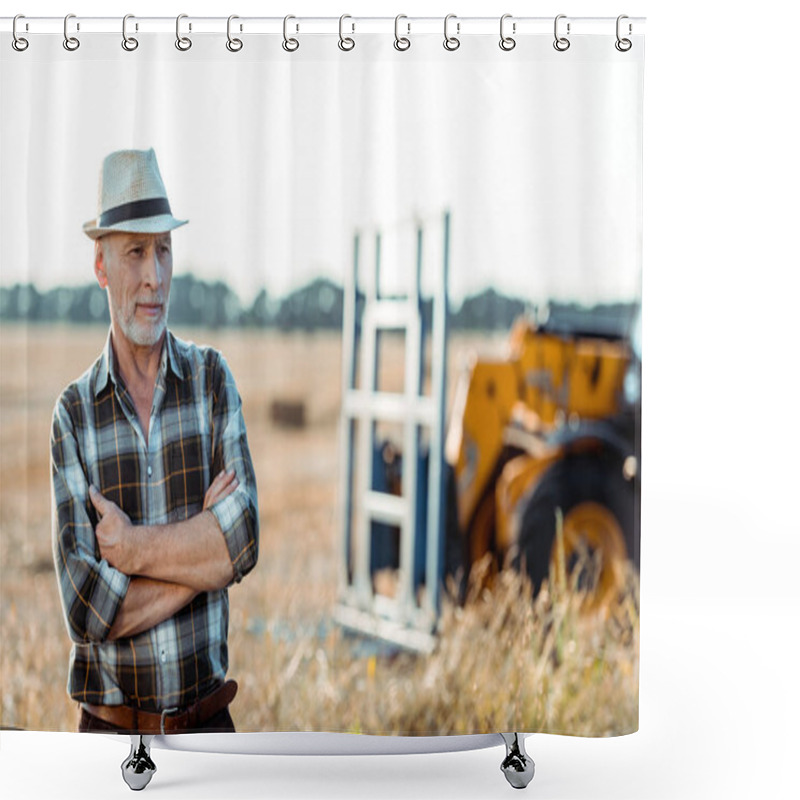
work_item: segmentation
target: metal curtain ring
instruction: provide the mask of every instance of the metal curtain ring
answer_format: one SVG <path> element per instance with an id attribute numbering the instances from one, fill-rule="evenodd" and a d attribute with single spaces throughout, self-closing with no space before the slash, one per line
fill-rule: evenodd
<path id="1" fill-rule="evenodd" d="M 409 49 L 411 45 L 411 40 L 407 37 L 400 37 L 399 32 L 399 21 L 402 19 L 407 19 L 406 15 L 400 14 L 395 19 L 395 27 L 394 25 L 395 36 L 394 47 L 399 51 L 405 51 Z M 410 33 L 410 23 L 407 23 L 408 33 Z"/>
<path id="2" fill-rule="evenodd" d="M 559 37 L 558 26 L 559 20 L 568 18 L 564 14 L 560 14 L 555 17 L 554 26 L 554 34 L 555 40 L 553 45 L 556 50 L 563 52 L 570 48 L 570 41 L 565 37 Z M 570 34 L 570 24 L 568 21 L 567 26 L 567 34 Z"/>
<path id="3" fill-rule="evenodd" d="M 513 18 L 511 14 L 504 14 L 500 20 L 500 39 L 499 46 L 502 50 L 507 51 L 513 50 L 516 45 L 516 41 L 511 37 L 504 35 L 504 28 L 505 20 Z M 513 27 L 515 33 L 515 24 Z"/>
<path id="4" fill-rule="evenodd" d="M 620 33 L 620 24 L 623 19 L 628 19 L 628 15 L 620 15 L 616 21 L 616 39 L 615 46 L 618 51 L 622 52 L 626 52 L 630 50 L 632 46 L 631 40 L 627 38 L 621 38 Z M 629 33 L 632 31 L 631 26 L 629 23 Z"/>
<path id="5" fill-rule="evenodd" d="M 192 40 L 188 37 L 181 35 L 180 28 L 180 23 L 182 19 L 188 18 L 188 14 L 179 14 L 176 19 L 176 40 L 175 45 L 178 50 L 185 51 L 191 48 L 192 44 Z"/>
<path id="6" fill-rule="evenodd" d="M 455 14 L 449 14 L 445 17 L 444 24 L 444 38 L 443 47 L 449 51 L 456 51 L 460 46 L 460 40 L 456 37 L 452 37 L 448 35 L 448 24 L 450 19 L 455 19 L 457 18 Z M 457 24 L 457 34 L 460 30 L 460 24 Z"/>
<path id="7" fill-rule="evenodd" d="M 71 51 L 77 50 L 80 45 L 80 41 L 75 37 L 69 36 L 68 31 L 68 21 L 72 18 L 74 19 L 76 15 L 70 13 L 65 16 L 64 21 L 64 37 L 63 46 L 66 50 Z"/>
<path id="8" fill-rule="evenodd" d="M 241 50 L 243 46 L 242 40 L 238 38 L 233 38 L 231 35 L 231 24 L 234 19 L 239 19 L 238 15 L 232 15 L 228 17 L 226 31 L 227 35 L 226 48 L 231 52 L 237 52 Z"/>
<path id="9" fill-rule="evenodd" d="M 122 28 L 122 41 L 121 45 L 125 50 L 130 52 L 136 50 L 139 44 L 137 39 L 133 37 L 129 37 L 127 34 L 127 21 L 134 18 L 133 14 L 128 14 L 123 17 Z"/>
<path id="10" fill-rule="evenodd" d="M 16 51 L 21 52 L 25 51 L 28 47 L 29 43 L 27 39 L 17 35 L 17 23 L 19 19 L 25 19 L 24 15 L 18 14 L 13 18 L 12 33 L 13 38 L 12 41 L 12 46 Z"/>
<path id="11" fill-rule="evenodd" d="M 283 29 L 283 37 L 282 48 L 288 52 L 295 52 L 299 47 L 299 42 L 297 38 L 293 38 L 288 37 L 288 21 L 297 18 L 292 15 L 288 15 L 284 18 Z"/>
<path id="12" fill-rule="evenodd" d="M 343 36 L 343 23 L 345 19 L 353 19 L 348 13 L 340 17 L 339 22 L 339 40 L 338 45 L 341 50 L 346 51 L 352 50 L 355 46 L 355 42 L 353 38 Z M 355 30 L 355 26 L 353 22 L 352 27 L 354 33 Z"/>

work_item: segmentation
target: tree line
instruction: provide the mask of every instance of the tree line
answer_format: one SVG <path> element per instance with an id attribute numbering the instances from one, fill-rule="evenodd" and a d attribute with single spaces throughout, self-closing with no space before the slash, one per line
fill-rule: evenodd
<path id="1" fill-rule="evenodd" d="M 214 328 L 231 327 L 268 328 L 291 331 L 342 330 L 344 288 L 322 276 L 281 298 L 271 298 L 263 288 L 248 307 L 243 305 L 235 292 L 224 281 L 206 282 L 190 274 L 174 276 L 170 293 L 169 324 Z M 73 287 L 58 287 L 42 292 L 31 283 L 0 287 L 0 321 L 24 321 L 34 323 L 66 322 L 80 324 L 110 324 L 106 293 L 96 283 Z M 553 332 L 621 337 L 627 336 L 638 305 L 630 302 L 599 304 L 589 307 L 561 302 L 548 304 L 538 310 L 538 321 Z M 452 330 L 507 330 L 522 313 L 537 311 L 535 307 L 518 298 L 506 296 L 490 287 L 465 299 L 458 309 L 451 308 L 447 323 Z M 423 324 L 430 326 L 432 318 L 432 300 L 426 297 L 422 302 Z M 356 312 L 359 320 L 363 312 L 364 297 L 358 295 Z"/>
<path id="2" fill-rule="evenodd" d="M 170 293 L 169 320 L 171 325 L 185 325 L 215 328 L 234 327 L 276 328 L 282 330 L 341 330 L 343 318 L 343 287 L 322 276 L 281 298 L 273 298 L 262 288 L 250 306 L 243 305 L 235 292 L 223 281 L 207 282 L 189 274 L 174 276 Z M 30 282 L 0 288 L 0 320 L 38 323 L 67 322 L 79 324 L 109 324 L 108 304 L 105 292 L 96 284 L 40 290 Z M 451 311 L 449 323 L 452 327 L 468 329 L 504 329 L 526 309 L 522 300 L 505 296 L 490 288 L 466 299 L 456 311 Z M 423 318 L 429 325 L 432 315 L 432 300 L 423 299 Z M 364 299 L 359 295 L 357 303 L 357 315 L 362 313 Z"/>

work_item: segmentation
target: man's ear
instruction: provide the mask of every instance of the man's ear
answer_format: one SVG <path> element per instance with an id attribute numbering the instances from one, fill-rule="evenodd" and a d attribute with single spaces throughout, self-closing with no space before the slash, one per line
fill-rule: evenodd
<path id="1" fill-rule="evenodd" d="M 101 239 L 97 239 L 95 242 L 95 251 L 94 270 L 98 283 L 102 289 L 107 288 L 108 282 L 105 259 L 104 245 Z"/>

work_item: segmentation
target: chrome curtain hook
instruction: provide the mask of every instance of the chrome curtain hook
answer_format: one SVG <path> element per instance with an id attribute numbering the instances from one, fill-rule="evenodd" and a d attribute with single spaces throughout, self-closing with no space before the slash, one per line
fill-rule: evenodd
<path id="1" fill-rule="evenodd" d="M 616 21 L 616 39 L 615 46 L 618 51 L 622 52 L 626 52 L 630 50 L 632 46 L 631 40 L 627 38 L 622 38 L 620 34 L 621 26 L 621 20 L 630 18 L 626 15 L 620 15 Z M 629 22 L 628 29 L 628 33 L 632 33 L 632 26 Z"/>
<path id="2" fill-rule="evenodd" d="M 192 40 L 188 37 L 181 35 L 180 28 L 180 23 L 182 19 L 188 18 L 188 14 L 179 14 L 176 19 L 176 40 L 175 45 L 178 50 L 185 51 L 191 48 L 192 44 Z"/>
<path id="3" fill-rule="evenodd" d="M 565 14 L 560 14 L 555 17 L 554 26 L 554 35 L 555 39 L 553 47 L 560 52 L 566 51 L 570 46 L 570 41 L 565 37 L 561 37 L 558 30 L 559 24 L 559 20 L 568 18 Z M 570 23 L 567 21 L 566 32 L 568 36 L 570 32 Z"/>
<path id="4" fill-rule="evenodd" d="M 231 25 L 232 21 L 240 18 L 236 15 L 232 15 L 228 17 L 226 31 L 227 36 L 226 47 L 230 52 L 237 52 L 241 50 L 243 46 L 243 43 L 241 39 L 232 37 L 231 32 Z"/>
<path id="5" fill-rule="evenodd" d="M 76 18 L 75 14 L 70 13 L 65 16 L 64 21 L 64 37 L 63 46 L 66 50 L 71 51 L 77 50 L 80 45 L 80 41 L 75 37 L 70 36 L 68 32 L 68 20 Z"/>
<path id="6" fill-rule="evenodd" d="M 288 36 L 288 26 L 289 20 L 293 20 L 297 18 L 292 15 L 288 15 L 284 18 L 283 27 L 283 37 L 282 48 L 288 52 L 295 52 L 299 47 L 299 42 L 297 38 L 291 37 Z"/>
<path id="7" fill-rule="evenodd" d="M 18 14 L 13 18 L 12 31 L 12 48 L 18 52 L 23 52 L 28 48 L 29 44 L 27 39 L 18 35 L 17 30 L 17 24 L 19 19 L 25 19 L 25 15 Z"/>
<path id="8" fill-rule="evenodd" d="M 507 51 L 513 50 L 516 45 L 516 40 L 510 36 L 506 36 L 504 31 L 505 21 L 512 18 L 512 14 L 503 14 L 500 20 L 500 39 L 499 46 L 502 50 Z M 515 33 L 515 24 L 512 29 Z"/>
<path id="9" fill-rule="evenodd" d="M 449 51 L 456 51 L 460 46 L 460 40 L 454 36 L 449 36 L 448 29 L 450 19 L 457 19 L 456 14 L 449 14 L 445 17 L 444 24 L 444 38 L 443 47 Z M 460 33 L 460 25 L 458 22 L 457 25 L 456 31 Z"/>
<path id="10" fill-rule="evenodd" d="M 404 51 L 409 49 L 411 45 L 411 40 L 407 37 L 400 37 L 399 32 L 399 23 L 401 19 L 407 19 L 407 15 L 401 14 L 396 17 L 394 29 L 395 36 L 394 47 L 399 51 Z M 410 35 L 410 23 L 407 23 L 407 31 Z"/>
<path id="11" fill-rule="evenodd" d="M 134 15 L 128 14 L 123 17 L 122 28 L 122 41 L 121 45 L 125 50 L 130 52 L 136 50 L 138 47 L 139 43 L 137 39 L 133 37 L 129 37 L 127 33 L 127 23 L 129 19 L 134 19 Z"/>
<path id="12" fill-rule="evenodd" d="M 352 50 L 355 46 L 355 42 L 353 38 L 343 36 L 343 24 L 345 19 L 352 19 L 351 15 L 345 14 L 339 18 L 339 40 L 338 45 L 341 50 L 346 51 Z M 352 22 L 352 31 L 355 32 L 355 24 Z"/>

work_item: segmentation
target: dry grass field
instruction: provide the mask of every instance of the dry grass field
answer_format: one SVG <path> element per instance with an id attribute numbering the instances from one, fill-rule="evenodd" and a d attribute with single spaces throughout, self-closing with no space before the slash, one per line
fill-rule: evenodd
<path id="1" fill-rule="evenodd" d="M 261 527 L 260 560 L 255 570 L 230 592 L 230 674 L 241 686 L 231 711 L 240 731 L 321 730 L 395 734 L 460 733 L 512 730 L 560 732 L 577 735 L 615 735 L 638 728 L 638 590 L 632 575 L 630 597 L 606 619 L 578 614 L 579 598 L 554 584 L 531 602 L 529 588 L 515 574 L 505 572 L 491 590 L 473 590 L 465 608 L 446 606 L 439 646 L 430 657 L 354 652 L 353 641 L 329 621 L 337 590 L 338 520 L 336 515 L 341 344 L 338 336 L 247 331 L 176 330 L 176 335 L 218 347 L 228 360 L 240 390 L 258 483 Z M 48 730 L 75 730 L 78 710 L 65 691 L 69 649 L 51 556 L 48 440 L 51 410 L 59 391 L 93 362 L 105 342 L 106 330 L 100 327 L 2 325 L 0 334 L 0 726 Z M 268 413 L 273 399 L 302 400 L 307 415 L 302 430 L 275 426 Z M 387 370 L 381 380 L 384 387 L 397 390 L 402 370 L 398 348 L 387 342 Z M 474 342 L 463 336 L 451 343 L 450 375 Z"/>

